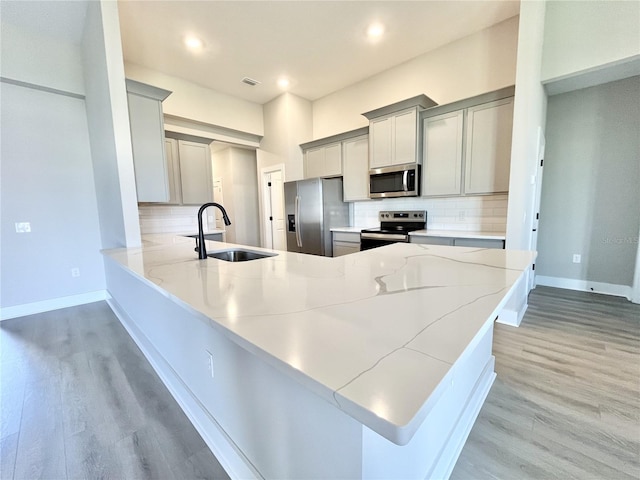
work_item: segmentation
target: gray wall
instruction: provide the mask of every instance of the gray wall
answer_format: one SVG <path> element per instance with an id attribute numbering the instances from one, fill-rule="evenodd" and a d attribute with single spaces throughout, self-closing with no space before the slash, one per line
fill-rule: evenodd
<path id="1" fill-rule="evenodd" d="M 105 289 L 104 271 L 100 249 L 100 236 L 84 100 L 3 83 L 1 87 L 2 100 L 1 105 L 2 127 L 1 132 L 1 244 L 0 248 L 1 278 L 1 304 L 3 308 L 100 291 Z M 31 233 L 16 233 L 14 222 L 31 222 Z M 80 277 L 71 277 L 71 268 L 80 268 Z"/>
<path id="2" fill-rule="evenodd" d="M 541 214 L 536 272 L 540 275 L 621 285 L 632 286 L 640 222 L 640 76 L 549 97 L 546 134 L 547 141 L 541 203 Z M 572 264 L 572 257 L 574 253 L 582 254 L 582 264 Z"/>

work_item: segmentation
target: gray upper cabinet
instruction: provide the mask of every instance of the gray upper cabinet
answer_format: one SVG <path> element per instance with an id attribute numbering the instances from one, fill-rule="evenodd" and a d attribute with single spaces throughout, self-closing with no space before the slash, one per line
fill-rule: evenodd
<path id="1" fill-rule="evenodd" d="M 368 149 L 369 147 L 368 134 L 342 141 L 343 173 L 343 197 L 344 201 L 350 201 L 369 200 L 369 187 L 368 183 L 369 177 L 369 160 Z"/>
<path id="2" fill-rule="evenodd" d="M 509 184 L 513 114 L 513 87 L 447 105 L 437 107 L 423 112 L 423 151 L 422 196 L 432 196 L 478 195 L 508 192 Z"/>
<path id="3" fill-rule="evenodd" d="M 509 183 L 513 114 L 513 97 L 469 108 L 467 114 L 466 146 L 465 161 L 465 194 L 481 194 L 507 192 L 509 188 Z"/>
<path id="4" fill-rule="evenodd" d="M 165 138 L 165 148 L 167 159 L 167 168 L 169 172 L 170 197 L 169 204 L 199 205 L 213 201 L 212 163 L 209 143 L 190 141 L 173 138 Z M 167 135 L 176 135 L 171 133 Z"/>
<path id="5" fill-rule="evenodd" d="M 169 96 L 171 92 L 128 79 L 126 81 L 133 155 L 138 202 L 170 202 L 170 194 L 169 175 L 164 148 L 164 129 L 162 105 L 162 101 Z"/>
<path id="6" fill-rule="evenodd" d="M 423 195 L 459 195 L 462 191 L 462 156 L 464 111 L 457 111 L 424 119 L 424 132 L 423 189 Z"/>
<path id="7" fill-rule="evenodd" d="M 332 144 L 317 147 L 306 150 L 304 154 L 304 174 L 305 178 L 332 177 L 342 175 L 342 158 L 341 143 L 337 142 Z"/>
<path id="8" fill-rule="evenodd" d="M 198 205 L 213 201 L 213 191 L 212 176 L 211 157 L 209 145 L 207 144 L 178 140 L 178 146 L 180 166 L 180 182 L 182 194 L 182 203 Z"/>
<path id="9" fill-rule="evenodd" d="M 375 168 L 420 162 L 420 149 L 421 143 L 420 135 L 419 112 L 437 104 L 424 95 L 420 95 L 373 111 L 362 114 L 370 120 L 369 133 L 369 168 Z"/>

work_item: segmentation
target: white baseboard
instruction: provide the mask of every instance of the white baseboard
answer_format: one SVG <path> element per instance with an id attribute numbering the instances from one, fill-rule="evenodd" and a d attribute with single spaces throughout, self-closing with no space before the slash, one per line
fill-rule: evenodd
<path id="1" fill-rule="evenodd" d="M 632 290 L 632 286 L 621 285 L 583 280 L 536 275 L 536 285 L 553 287 L 581 291 L 624 297 L 631 301 Z"/>
<path id="2" fill-rule="evenodd" d="M 506 307 L 501 311 L 496 321 L 498 323 L 516 327 L 519 327 L 526 311 L 528 307 L 528 304 L 525 298 L 525 302 L 517 309 L 510 309 Z"/>
<path id="3" fill-rule="evenodd" d="M 209 412 L 195 396 L 178 375 L 129 316 L 120 306 L 115 299 L 111 298 L 107 301 L 112 310 L 149 362 L 162 381 L 203 439 L 211 451 L 231 478 L 252 479 L 262 478 L 262 477 Z"/>
<path id="4" fill-rule="evenodd" d="M 0 308 L 0 321 L 54 310 L 106 300 L 110 297 L 106 289 L 92 292 L 46 300 L 32 303 Z"/>

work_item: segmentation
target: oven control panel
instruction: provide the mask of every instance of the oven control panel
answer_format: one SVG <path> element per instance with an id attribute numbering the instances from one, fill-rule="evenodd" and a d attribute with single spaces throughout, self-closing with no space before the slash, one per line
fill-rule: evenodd
<path id="1" fill-rule="evenodd" d="M 420 222 L 424 223 L 426 219 L 426 211 L 379 211 L 379 218 L 380 222 Z"/>

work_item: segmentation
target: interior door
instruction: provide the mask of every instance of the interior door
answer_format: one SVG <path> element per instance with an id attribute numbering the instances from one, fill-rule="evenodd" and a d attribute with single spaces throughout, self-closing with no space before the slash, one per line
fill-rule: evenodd
<path id="1" fill-rule="evenodd" d="M 298 182 L 299 212 L 297 228 L 300 230 L 299 234 L 302 246 L 300 251 L 304 253 L 320 255 L 324 255 L 323 246 L 323 233 L 322 229 L 323 209 L 320 179 L 311 179 Z"/>
<path id="2" fill-rule="evenodd" d="M 273 249 L 280 250 L 287 250 L 286 233 L 286 224 L 284 210 L 284 197 L 282 171 L 278 170 L 270 173 L 270 200 L 271 205 Z"/>

